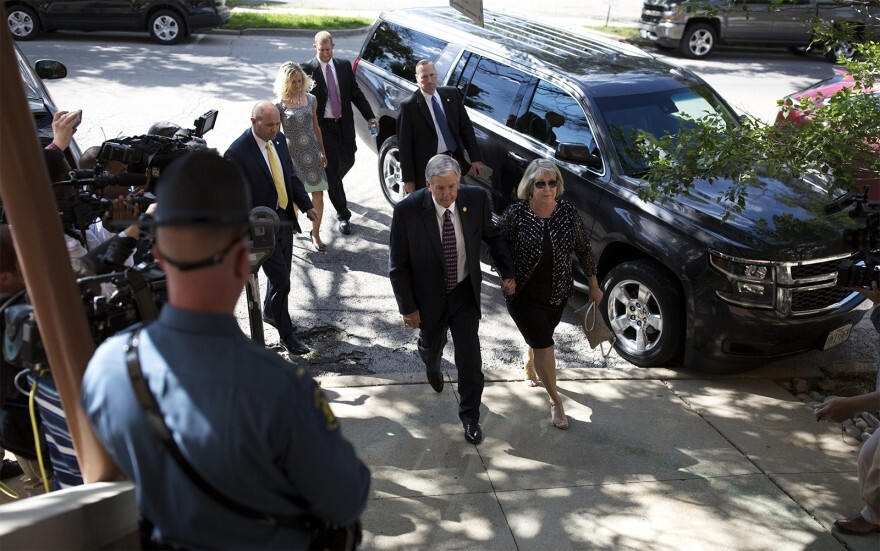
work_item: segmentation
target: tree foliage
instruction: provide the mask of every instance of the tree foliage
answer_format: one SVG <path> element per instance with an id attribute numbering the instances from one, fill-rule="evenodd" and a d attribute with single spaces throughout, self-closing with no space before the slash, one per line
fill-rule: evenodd
<path id="1" fill-rule="evenodd" d="M 854 85 L 842 89 L 827 97 L 782 99 L 777 102 L 783 115 L 782 122 L 770 125 L 746 114 L 737 121 L 726 120 L 714 113 L 695 119 L 680 115 L 685 122 L 675 136 L 666 135 L 659 137 L 642 132 L 637 143 L 639 150 L 651 160 L 640 194 L 643 199 L 655 200 L 689 191 L 697 180 L 706 180 L 714 185 L 724 181 L 716 200 L 724 206 L 726 217 L 745 208 L 748 200 L 748 187 L 760 184 L 760 178 L 810 178 L 824 185 L 830 192 L 859 190 L 868 179 L 880 179 L 880 84 L 876 93 L 867 93 L 880 78 L 880 41 L 866 30 L 814 21 L 814 47 L 826 48 L 842 41 L 852 41 L 856 56 L 842 62 L 853 77 Z M 707 9 L 706 2 L 688 2 L 687 9 L 694 9 L 694 4 L 702 4 L 702 9 Z M 862 0 L 853 3 L 877 5 L 879 0 Z M 780 6 L 788 0 L 774 0 L 768 9 Z"/>

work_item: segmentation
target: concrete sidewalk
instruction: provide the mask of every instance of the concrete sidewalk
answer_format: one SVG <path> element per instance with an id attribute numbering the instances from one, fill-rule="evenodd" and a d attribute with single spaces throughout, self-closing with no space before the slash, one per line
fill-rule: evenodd
<path id="1" fill-rule="evenodd" d="M 859 448 L 844 444 L 837 424 L 817 423 L 810 410 L 771 380 L 788 374 L 766 370 L 731 378 L 704 379 L 664 370 L 568 369 L 560 372 L 560 387 L 571 426 L 567 432 L 552 428 L 546 391 L 502 378 L 515 372 L 488 371 L 481 420 L 486 440 L 478 447 L 466 444 L 457 415 L 458 397 L 454 371 L 448 374 L 445 392 L 436 395 L 421 375 L 405 374 L 382 377 L 325 377 L 321 382 L 344 431 L 374 474 L 370 501 L 364 517 L 364 549 L 737 549 L 838 549 L 875 550 L 880 548 L 880 536 L 849 537 L 832 530 L 833 521 L 861 510 L 855 465 Z"/>

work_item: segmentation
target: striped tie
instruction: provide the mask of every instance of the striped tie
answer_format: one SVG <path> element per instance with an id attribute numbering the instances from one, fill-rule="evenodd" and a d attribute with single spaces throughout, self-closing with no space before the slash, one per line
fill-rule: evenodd
<path id="1" fill-rule="evenodd" d="M 458 280 L 458 273 L 457 269 L 458 259 L 454 227 L 450 210 L 448 209 L 444 212 L 443 231 L 443 246 L 444 260 L 447 277 L 447 282 L 446 289 L 447 293 L 451 292 L 457 284 Z"/>

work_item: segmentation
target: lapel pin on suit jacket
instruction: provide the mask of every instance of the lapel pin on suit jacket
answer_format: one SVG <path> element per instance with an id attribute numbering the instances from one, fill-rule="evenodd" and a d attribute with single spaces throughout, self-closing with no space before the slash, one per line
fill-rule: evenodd
<path id="1" fill-rule="evenodd" d="M 468 209 L 465 205 L 463 208 L 462 206 L 462 212 L 465 213 L 466 213 Z"/>

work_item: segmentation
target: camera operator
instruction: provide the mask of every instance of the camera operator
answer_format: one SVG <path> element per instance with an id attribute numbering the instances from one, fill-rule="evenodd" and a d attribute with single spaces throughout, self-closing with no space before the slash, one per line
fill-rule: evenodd
<path id="1" fill-rule="evenodd" d="M 837 529 L 847 534 L 864 535 L 880 532 L 880 450 L 880 430 L 876 430 L 868 440 L 862 445 L 857 462 L 859 486 L 865 505 L 862 510 L 849 518 L 836 520 L 834 524 Z M 864 411 L 877 412 L 880 408 L 880 384 L 876 391 L 859 396 L 830 398 L 816 407 L 814 412 L 818 420 L 827 420 L 833 422 L 842 422 Z M 871 317 L 877 329 L 880 311 L 877 307 L 880 302 L 880 290 L 876 281 L 872 281 L 870 289 L 860 288 L 852 288 L 871 300 L 875 304 Z M 880 380 L 880 357 L 877 358 L 878 378 Z"/>
<path id="2" fill-rule="evenodd" d="M 0 408 L 3 412 L 0 428 L 0 456 L 4 455 L 4 448 L 12 452 L 16 458 L 16 462 L 3 459 L 3 479 L 24 473 L 23 485 L 28 494 L 38 493 L 42 483 L 36 458 L 36 450 L 27 407 L 27 397 L 16 389 L 14 381 L 21 369 L 9 364 L 0 354 Z M 23 302 L 25 285 L 23 276 L 19 268 L 10 230 L 6 224 L 0 224 L 0 338 L 5 332 L 4 311 L 6 307 Z"/>
<path id="3" fill-rule="evenodd" d="M 371 475 L 343 435 L 322 390 L 303 367 L 296 367 L 245 337 L 232 313 L 250 274 L 248 239 L 251 196 L 246 180 L 234 164 L 212 153 L 195 151 L 186 154 L 169 164 L 157 186 L 158 206 L 152 221 L 143 223 L 156 227 L 153 254 L 167 274 L 168 301 L 155 322 L 110 338 L 99 347 L 85 372 L 81 400 L 99 438 L 122 471 L 136 484 L 140 511 L 153 525 L 153 539 L 176 546 L 203 548 L 274 548 L 305 549 L 321 531 L 308 527 L 303 520 L 345 526 L 354 524 L 365 508 Z M 276 524 L 264 521 L 268 515 L 280 521 Z M 165 423 L 170 436 L 155 425 Z"/>

